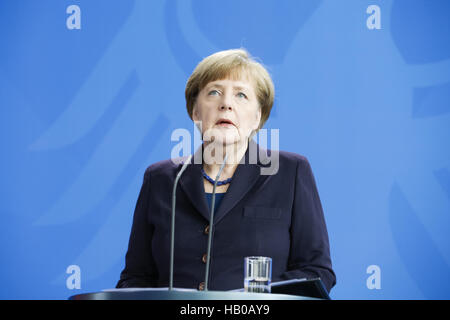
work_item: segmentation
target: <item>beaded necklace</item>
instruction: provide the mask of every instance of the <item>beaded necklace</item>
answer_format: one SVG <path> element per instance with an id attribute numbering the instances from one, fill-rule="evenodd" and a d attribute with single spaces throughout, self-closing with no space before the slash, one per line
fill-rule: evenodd
<path id="1" fill-rule="evenodd" d="M 204 178 L 212 184 L 214 185 L 215 181 L 215 180 L 208 176 L 202 167 L 201 170 L 201 171 Z M 217 182 L 217 186 L 219 186 L 229 184 L 232 180 L 232 178 L 228 178 L 228 179 L 220 181 Z"/>

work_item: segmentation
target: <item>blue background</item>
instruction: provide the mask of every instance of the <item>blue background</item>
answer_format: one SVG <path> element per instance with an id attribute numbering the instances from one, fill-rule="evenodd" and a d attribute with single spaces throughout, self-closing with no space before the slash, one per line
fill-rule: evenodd
<path id="1" fill-rule="evenodd" d="M 333 263 L 338 282 L 331 295 L 335 299 L 450 299 L 450 19 L 450 1 L 444 0 L 251 1 L 171 0 L 164 1 L 54 0 L 0 0 L 0 162 L 0 234 L 1 240 L 0 299 L 65 299 L 71 295 L 114 287 L 123 267 L 134 207 L 146 167 L 153 162 L 168 158 L 175 143 L 170 140 L 172 130 L 184 127 L 193 133 L 193 126 L 185 110 L 184 91 L 185 82 L 195 66 L 202 58 L 216 51 L 243 46 L 267 65 L 276 86 L 276 98 L 272 115 L 265 128 L 280 128 L 280 149 L 304 154 L 310 160 L 317 182 L 327 220 Z M 68 30 L 66 8 L 73 3 L 81 7 L 81 30 Z M 366 25 L 368 5 L 377 4 L 381 10 L 381 29 L 369 30 Z M 81 267 L 81 289 L 68 290 L 66 268 L 73 264 Z M 368 289 L 366 268 L 377 264 L 381 270 L 381 289 Z"/>

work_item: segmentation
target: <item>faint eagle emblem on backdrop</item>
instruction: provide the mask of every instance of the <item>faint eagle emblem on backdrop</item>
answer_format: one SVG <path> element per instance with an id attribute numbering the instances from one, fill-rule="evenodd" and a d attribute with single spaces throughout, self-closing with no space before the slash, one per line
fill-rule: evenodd
<path id="1" fill-rule="evenodd" d="M 286 57 L 280 75 L 280 82 L 283 92 L 278 103 L 283 106 L 298 100 L 299 111 L 297 117 L 299 125 L 284 134 L 297 135 L 304 149 L 319 153 L 332 182 L 327 193 L 341 201 L 328 203 L 328 210 L 338 215 L 345 214 L 348 220 L 367 218 L 364 241 L 359 242 L 361 248 L 388 248 L 395 245 L 398 256 L 388 258 L 378 255 L 384 270 L 396 274 L 406 270 L 422 294 L 427 298 L 444 297 L 450 282 L 450 245 L 447 228 L 450 223 L 450 173 L 450 150 L 447 146 L 450 136 L 450 62 L 449 21 L 446 17 L 450 4 L 446 1 L 389 1 L 379 4 L 383 23 L 381 30 L 372 31 L 366 28 L 363 17 L 353 13 L 358 9 L 365 10 L 365 4 L 353 0 L 350 7 L 329 0 L 321 6 L 308 24 L 299 32 Z M 293 110 L 280 107 L 278 116 L 280 122 L 288 123 L 294 117 Z M 392 235 L 392 244 L 378 233 L 386 230 L 386 223 Z M 399 257 L 403 263 L 403 267 L 391 263 Z M 352 202 L 353 212 L 346 207 L 345 202 Z M 328 25 L 337 28 L 323 28 L 325 19 Z M 333 214 L 328 213 L 327 219 L 333 219 Z M 360 30 L 355 30 L 355 25 L 361 25 Z M 320 142 L 320 152 L 316 144 Z M 346 181 L 342 191 L 342 181 Z"/>
<path id="2" fill-rule="evenodd" d="M 428 251 L 434 253 L 429 256 L 439 269 L 439 278 L 449 279 L 450 246 L 444 226 L 450 225 L 450 196 L 449 151 L 444 150 L 449 140 L 450 86 L 450 55 L 448 33 L 442 34 L 430 20 L 437 19 L 444 24 L 449 23 L 443 14 L 450 5 L 444 1 L 435 1 L 423 11 L 424 1 L 390 1 L 380 4 L 383 20 L 382 30 L 368 30 L 365 24 L 367 5 L 355 0 L 343 5 L 337 1 L 259 1 L 256 7 L 252 1 L 219 1 L 227 10 L 228 15 L 209 9 L 219 2 L 209 1 L 140 1 L 135 2 L 133 11 L 69 106 L 31 147 L 37 150 L 62 148 L 81 139 L 105 117 L 120 92 L 128 95 L 125 108 L 116 110 L 111 126 L 84 168 L 59 199 L 36 222 L 41 225 L 70 224 L 92 212 L 103 199 L 107 199 L 121 175 L 134 174 L 134 185 L 142 178 L 140 174 L 126 170 L 129 163 L 157 148 L 156 141 L 170 134 L 170 128 L 179 118 L 184 106 L 183 93 L 163 94 L 184 89 L 185 80 L 200 59 L 213 52 L 227 48 L 244 46 L 251 52 L 260 52 L 262 61 L 269 65 L 280 89 L 273 126 L 283 128 L 282 136 L 300 137 L 299 143 L 306 152 L 322 152 L 320 159 L 334 159 L 337 149 L 353 159 L 336 159 L 336 163 L 321 166 L 336 166 L 334 173 L 351 172 L 354 181 L 363 176 L 375 192 L 361 192 L 360 185 L 347 184 L 358 197 L 356 206 L 365 214 L 376 216 L 375 224 L 388 221 L 398 253 L 411 277 L 426 297 L 436 296 L 426 282 L 439 285 L 437 275 L 423 272 L 426 261 L 417 261 L 413 258 Z M 116 238 L 127 239 L 129 230 L 118 230 L 117 225 L 129 219 L 130 199 L 135 199 L 135 188 L 121 188 L 114 206 L 89 243 L 72 263 L 82 266 L 87 264 L 93 270 L 84 273 L 83 280 L 95 279 L 122 258 L 123 243 L 104 243 L 116 233 L 123 232 Z M 418 29 L 427 22 L 429 26 L 423 38 L 411 37 L 415 33 L 408 14 L 415 15 Z M 413 226 L 417 232 L 402 241 L 400 232 L 405 224 Z M 331 203 L 329 210 L 342 212 L 342 204 Z M 327 147 L 319 151 L 315 144 L 319 141 Z M 336 194 L 343 192 L 339 185 L 332 185 Z M 411 243 L 416 244 L 414 252 L 410 250 Z M 355 209 L 354 215 L 362 213 Z"/>
<path id="3" fill-rule="evenodd" d="M 145 155 L 151 152 L 151 148 L 166 135 L 170 134 L 169 127 L 174 124 L 184 111 L 184 84 L 187 77 L 201 58 L 213 52 L 232 47 L 246 46 L 250 51 L 264 52 L 263 60 L 270 64 L 281 64 L 285 53 L 296 32 L 308 19 L 323 1 L 305 4 L 294 2 L 282 5 L 275 5 L 276 1 L 262 1 L 255 7 L 253 2 L 239 3 L 240 7 L 244 6 L 257 11 L 264 19 L 279 18 L 288 13 L 291 19 L 285 19 L 285 29 L 266 26 L 264 31 L 256 29 L 265 25 L 255 19 L 246 24 L 239 20 L 239 11 L 229 12 L 237 23 L 227 27 L 229 34 L 220 41 L 209 30 L 219 31 L 225 22 L 223 18 L 201 12 L 202 5 L 211 6 L 211 2 L 193 1 L 153 1 L 137 0 L 128 18 L 70 104 L 44 133 L 29 147 L 35 150 L 47 150 L 64 148 L 84 138 L 100 123 L 109 120 L 111 124 L 87 163 L 63 193 L 37 221 L 35 225 L 63 225 L 73 223 L 102 208 L 110 210 L 106 220 L 101 224 L 90 242 L 74 260 L 70 261 L 86 270 L 86 266 L 94 264 L 90 271 L 84 273 L 83 281 L 94 279 L 121 259 L 129 230 L 118 230 L 117 226 L 129 220 L 130 215 L 124 215 L 132 210 L 129 199 L 135 200 L 135 189 L 129 186 L 138 183 L 142 177 L 141 173 L 126 171 L 129 162 L 137 162 L 135 154 Z M 123 174 L 135 175 L 134 183 L 128 182 L 128 187 L 115 187 Z M 269 35 L 272 42 L 278 39 L 278 50 L 271 49 L 266 40 Z M 220 2 L 222 6 L 236 6 L 237 1 Z M 205 28 L 211 18 L 217 19 L 215 26 Z M 114 201 L 114 206 L 102 204 L 109 201 L 112 196 L 117 197 Z M 113 234 L 117 242 L 105 243 Z M 174 90 L 178 88 L 180 94 L 165 94 Z M 123 100 L 124 107 L 119 107 L 116 100 Z M 83 26 L 89 24 L 84 13 Z M 169 57 L 174 58 L 178 65 L 173 65 Z M 59 277 L 54 283 L 61 282 Z M 292 13 L 292 9 L 296 9 L 296 14 Z M 109 250 L 104 250 L 106 244 Z M 86 33 L 87 27 L 82 29 Z M 235 38 L 228 38 L 234 34 Z"/>

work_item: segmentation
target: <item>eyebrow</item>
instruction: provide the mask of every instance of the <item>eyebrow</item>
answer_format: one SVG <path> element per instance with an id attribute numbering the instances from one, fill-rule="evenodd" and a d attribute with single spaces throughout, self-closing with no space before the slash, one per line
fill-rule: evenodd
<path id="1" fill-rule="evenodd" d="M 249 88 L 245 86 L 233 86 L 233 89 L 242 90 L 249 90 Z M 225 87 L 219 84 L 211 84 L 213 85 L 209 85 L 208 88 L 217 87 L 222 89 Z"/>

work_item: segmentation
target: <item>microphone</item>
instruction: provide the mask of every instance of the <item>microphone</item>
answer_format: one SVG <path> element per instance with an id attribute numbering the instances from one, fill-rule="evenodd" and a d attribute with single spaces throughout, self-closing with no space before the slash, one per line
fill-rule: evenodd
<path id="1" fill-rule="evenodd" d="M 217 181 L 218 182 L 227 160 L 228 154 L 226 154 L 224 158 L 223 162 L 219 170 L 213 185 L 213 190 L 211 204 L 210 222 L 209 227 L 208 243 L 207 252 L 206 270 L 205 275 L 205 282 L 204 291 L 208 291 L 208 283 L 210 264 L 211 245 L 212 241 L 213 227 L 214 212 L 215 200 Z"/>
<path id="2" fill-rule="evenodd" d="M 172 204 L 171 227 L 171 232 L 170 255 L 170 273 L 169 286 L 169 290 L 173 290 L 173 278 L 174 256 L 174 247 L 175 225 L 175 217 L 176 195 L 176 188 L 179 180 L 181 176 L 186 169 L 191 160 L 192 156 L 191 154 L 184 163 L 181 169 L 177 175 L 174 183 L 172 197 Z"/>

